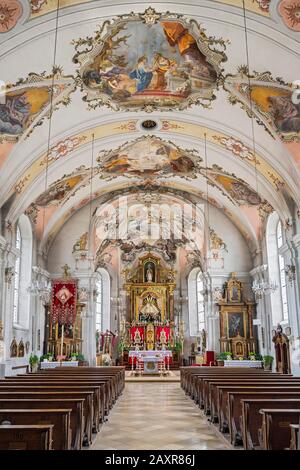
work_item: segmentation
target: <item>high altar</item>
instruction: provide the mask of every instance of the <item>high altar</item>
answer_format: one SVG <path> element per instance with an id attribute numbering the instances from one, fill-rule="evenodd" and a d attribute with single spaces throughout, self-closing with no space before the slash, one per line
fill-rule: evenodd
<path id="1" fill-rule="evenodd" d="M 163 266 L 160 259 L 153 254 L 149 253 L 138 260 L 138 266 L 131 270 L 127 269 L 124 271 L 125 277 L 125 287 L 127 295 L 127 317 L 129 320 L 126 333 L 129 345 L 129 349 L 133 349 L 141 351 L 160 351 L 170 349 L 174 346 L 175 342 L 174 321 L 174 304 L 175 272 Z"/>

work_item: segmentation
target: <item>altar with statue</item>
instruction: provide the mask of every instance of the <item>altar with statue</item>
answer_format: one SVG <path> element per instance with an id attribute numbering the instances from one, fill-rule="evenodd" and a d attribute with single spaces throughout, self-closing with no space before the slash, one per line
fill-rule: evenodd
<path id="1" fill-rule="evenodd" d="M 124 270 L 125 280 L 125 288 L 127 296 L 127 318 L 123 320 L 120 333 L 124 343 L 124 348 L 128 353 L 128 361 L 133 371 L 138 369 L 144 373 L 160 373 L 168 371 L 172 360 L 173 350 L 178 340 L 178 335 L 175 330 L 174 315 L 174 302 L 175 272 L 162 265 L 161 259 L 149 253 L 139 259 L 136 267 Z"/>

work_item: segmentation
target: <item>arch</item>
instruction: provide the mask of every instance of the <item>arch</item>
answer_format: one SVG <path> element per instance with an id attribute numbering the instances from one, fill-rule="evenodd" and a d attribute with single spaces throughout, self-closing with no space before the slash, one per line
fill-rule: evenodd
<path id="1" fill-rule="evenodd" d="M 204 282 L 202 269 L 199 267 L 194 267 L 191 271 L 188 277 L 188 312 L 190 337 L 198 336 L 200 331 L 205 328 L 205 311 L 203 289 L 204 291 Z"/>
<path id="2" fill-rule="evenodd" d="M 278 288 L 270 297 L 272 316 L 272 321 L 274 327 L 277 324 L 288 320 L 288 304 L 286 286 L 285 264 L 283 256 L 280 252 L 283 242 L 282 224 L 277 212 L 273 212 L 268 219 L 266 233 L 268 268 L 269 280 L 277 284 Z"/>
<path id="3" fill-rule="evenodd" d="M 30 293 L 27 291 L 31 283 L 32 259 L 33 240 L 31 224 L 29 218 L 23 214 L 19 217 L 16 229 L 15 247 L 17 252 L 16 254 L 15 267 L 14 292 L 13 301 L 13 324 L 24 329 L 29 329 L 30 311 Z"/>
<path id="4" fill-rule="evenodd" d="M 95 327 L 101 331 L 111 330 L 110 329 L 111 320 L 110 315 L 110 278 L 109 274 L 107 270 L 103 268 L 98 268 L 97 270 L 96 285 L 97 291 L 95 311 Z"/>

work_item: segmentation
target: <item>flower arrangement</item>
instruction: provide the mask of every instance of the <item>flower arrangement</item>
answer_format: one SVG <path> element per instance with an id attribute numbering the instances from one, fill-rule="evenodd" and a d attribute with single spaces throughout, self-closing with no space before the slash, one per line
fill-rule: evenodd
<path id="1" fill-rule="evenodd" d="M 40 358 L 40 362 L 51 362 L 53 359 L 53 354 L 51 353 L 47 353 L 43 355 Z"/>

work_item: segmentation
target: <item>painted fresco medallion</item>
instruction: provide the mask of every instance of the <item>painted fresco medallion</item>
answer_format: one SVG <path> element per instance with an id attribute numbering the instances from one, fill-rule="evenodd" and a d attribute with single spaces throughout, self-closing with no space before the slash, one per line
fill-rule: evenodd
<path id="1" fill-rule="evenodd" d="M 262 201 L 261 197 L 243 180 L 236 177 L 233 173 L 232 175 L 223 170 L 217 166 L 213 166 L 213 168 L 209 169 L 205 169 L 201 172 L 208 178 L 208 182 L 210 185 L 218 187 L 222 192 L 239 205 L 254 206 L 260 205 Z"/>
<path id="2" fill-rule="evenodd" d="M 23 8 L 21 4 L 18 0 L 0 0 L 0 33 L 5 33 L 11 30 L 15 27 L 23 12 Z"/>
<path id="3" fill-rule="evenodd" d="M 106 21 L 98 32 L 91 38 L 74 41 L 76 52 L 73 61 L 79 64 L 78 74 L 82 89 L 85 94 L 84 99 L 93 107 L 105 104 L 117 109 L 152 111 L 154 109 L 182 109 L 193 103 L 199 103 L 205 106 L 209 105 L 214 96 L 221 70 L 220 65 L 225 59 L 225 41 L 207 37 L 204 32 L 195 21 L 188 22 L 178 15 L 157 13 L 150 7 L 144 14 L 123 15 L 110 22 Z"/>
<path id="4" fill-rule="evenodd" d="M 0 109 L 0 143 L 5 140 L 15 142 L 25 133 L 29 134 L 35 126 L 40 125 L 44 116 L 49 116 L 59 103 L 69 104 L 69 96 L 71 92 L 75 90 L 75 82 L 72 76 L 63 76 L 58 69 L 54 71 L 55 75 L 51 75 L 30 73 L 26 79 L 21 79 L 14 85 L 8 84 L 1 94 Z"/>
<path id="5" fill-rule="evenodd" d="M 174 144 L 163 140 L 154 136 L 143 136 L 134 141 L 121 146 L 116 150 L 101 152 L 97 160 L 99 167 L 99 173 L 105 178 L 121 176 L 147 178 L 177 176 L 189 178 L 195 178 L 198 166 L 202 159 L 193 151 L 181 149 Z"/>
<path id="6" fill-rule="evenodd" d="M 278 6 L 278 11 L 283 21 L 288 28 L 294 31 L 299 32 L 300 32 L 300 1 L 298 0 L 281 0 L 281 1 Z"/>
<path id="7" fill-rule="evenodd" d="M 294 88 L 280 79 L 274 79 L 270 72 L 266 72 L 249 76 L 246 70 L 241 70 L 238 75 L 225 77 L 224 85 L 225 89 L 231 93 L 230 103 L 234 104 L 239 101 L 247 111 L 250 116 L 252 111 L 259 123 L 264 125 L 272 136 L 278 136 L 284 141 L 300 141 L 300 104 L 293 101 Z"/>
<path id="8" fill-rule="evenodd" d="M 59 180 L 54 183 L 44 192 L 35 200 L 35 205 L 40 207 L 57 206 L 63 201 L 65 202 L 67 196 L 75 190 L 82 181 L 84 177 L 81 173 L 80 175 L 76 175 L 69 177 L 64 177 L 60 180 Z"/>

